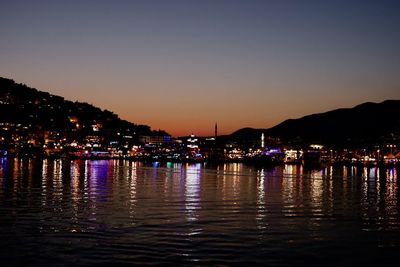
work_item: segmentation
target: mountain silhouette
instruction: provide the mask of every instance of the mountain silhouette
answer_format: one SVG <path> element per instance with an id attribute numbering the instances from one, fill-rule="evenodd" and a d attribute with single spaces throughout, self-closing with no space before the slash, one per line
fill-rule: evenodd
<path id="1" fill-rule="evenodd" d="M 22 84 L 15 83 L 13 80 L 0 77 L 0 124 L 3 125 L 2 135 L 11 135 L 12 131 L 20 134 L 24 132 L 31 133 L 47 131 L 53 131 L 62 133 L 69 132 L 73 133 L 77 139 L 85 137 L 93 131 L 93 127 L 100 127 L 98 132 L 102 138 L 107 139 L 111 138 L 115 139 L 120 136 L 132 136 L 132 140 L 137 140 L 140 135 L 152 135 L 156 134 L 167 135 L 165 131 L 152 131 L 148 125 L 138 125 L 119 118 L 117 115 L 110 111 L 101 109 L 90 104 L 82 102 L 74 102 L 67 100 L 60 96 L 50 94 Z"/>
<path id="2" fill-rule="evenodd" d="M 307 143 L 314 142 L 328 145 L 347 146 L 355 146 L 365 144 L 381 143 L 387 141 L 399 138 L 400 132 L 400 116 L 398 116 L 400 109 L 400 100 L 387 100 L 380 103 L 373 103 L 369 102 L 358 105 L 352 108 L 343 108 L 330 111 L 323 113 L 309 115 L 298 119 L 289 119 L 269 129 L 261 129 L 243 128 L 231 134 L 231 138 L 236 140 L 245 139 L 259 139 L 262 133 L 268 136 L 280 138 L 285 142 L 292 143 Z"/>

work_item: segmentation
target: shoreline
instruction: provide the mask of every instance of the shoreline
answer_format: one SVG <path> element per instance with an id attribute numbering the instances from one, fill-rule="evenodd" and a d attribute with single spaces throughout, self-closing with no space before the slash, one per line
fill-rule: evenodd
<path id="1" fill-rule="evenodd" d="M 306 169 L 322 169 L 328 167 L 361 167 L 374 168 L 376 167 L 390 169 L 400 167 L 400 162 L 387 163 L 383 162 L 366 163 L 359 161 L 355 162 L 345 161 L 341 161 L 327 162 L 304 164 L 304 162 L 295 162 L 273 161 L 268 160 L 264 161 L 249 159 L 174 159 L 162 158 L 140 157 L 133 157 L 129 156 L 125 157 L 99 156 L 78 157 L 66 155 L 55 156 L 31 155 L 8 155 L 0 157 L 0 159 L 51 159 L 55 160 L 59 159 L 72 160 L 87 160 L 91 161 L 102 160 L 127 160 L 132 162 L 155 163 L 187 163 L 191 164 L 202 163 L 213 164 L 236 163 L 240 163 L 253 166 L 262 167 L 272 167 L 288 165 L 297 166 L 301 166 Z"/>

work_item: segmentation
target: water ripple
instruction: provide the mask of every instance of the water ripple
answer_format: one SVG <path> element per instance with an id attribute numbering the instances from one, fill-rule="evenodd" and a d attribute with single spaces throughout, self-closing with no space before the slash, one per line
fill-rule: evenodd
<path id="1" fill-rule="evenodd" d="M 0 167 L 0 232 L 2 249 L 0 255 L 3 266 L 48 266 L 139 265 L 233 265 L 244 264 L 286 266 L 296 264 L 312 266 L 363 264 L 398 259 L 400 233 L 399 192 L 397 170 L 382 170 L 330 169 L 308 172 L 297 166 L 263 169 L 237 164 L 226 164 L 210 168 L 201 164 L 173 164 L 150 166 L 141 163 L 113 160 L 97 161 L 31 160 L 10 159 Z"/>

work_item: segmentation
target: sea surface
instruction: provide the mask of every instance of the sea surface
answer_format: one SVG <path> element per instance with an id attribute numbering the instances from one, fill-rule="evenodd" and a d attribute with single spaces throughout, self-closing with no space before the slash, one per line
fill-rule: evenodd
<path id="1" fill-rule="evenodd" d="M 318 170 L 306 170 L 301 166 L 288 165 L 270 168 L 254 167 L 236 163 L 216 165 L 175 163 L 144 163 L 121 160 L 50 160 L 2 158 L 0 162 L 0 266 L 132 266 L 136 265 L 213 266 L 251 265 L 276 266 L 363 266 L 396 264 L 400 259 L 400 195 L 398 170 L 392 169 L 341 167 L 329 167 Z"/>

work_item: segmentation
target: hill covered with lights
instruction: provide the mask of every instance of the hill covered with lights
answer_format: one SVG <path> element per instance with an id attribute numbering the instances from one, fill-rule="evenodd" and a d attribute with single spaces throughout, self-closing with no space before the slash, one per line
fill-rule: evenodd
<path id="1" fill-rule="evenodd" d="M 135 124 L 122 119 L 112 112 L 107 110 L 103 110 L 88 103 L 69 101 L 60 96 L 55 95 L 32 88 L 23 84 L 19 84 L 10 79 L 0 78 L 0 137 L 2 146 L 35 147 L 40 147 L 47 143 L 51 143 L 60 144 L 66 141 L 80 143 L 94 141 L 100 146 L 108 146 L 112 143 L 123 147 L 139 141 L 140 136 L 169 135 L 163 131 L 153 131 L 149 126 Z"/>

